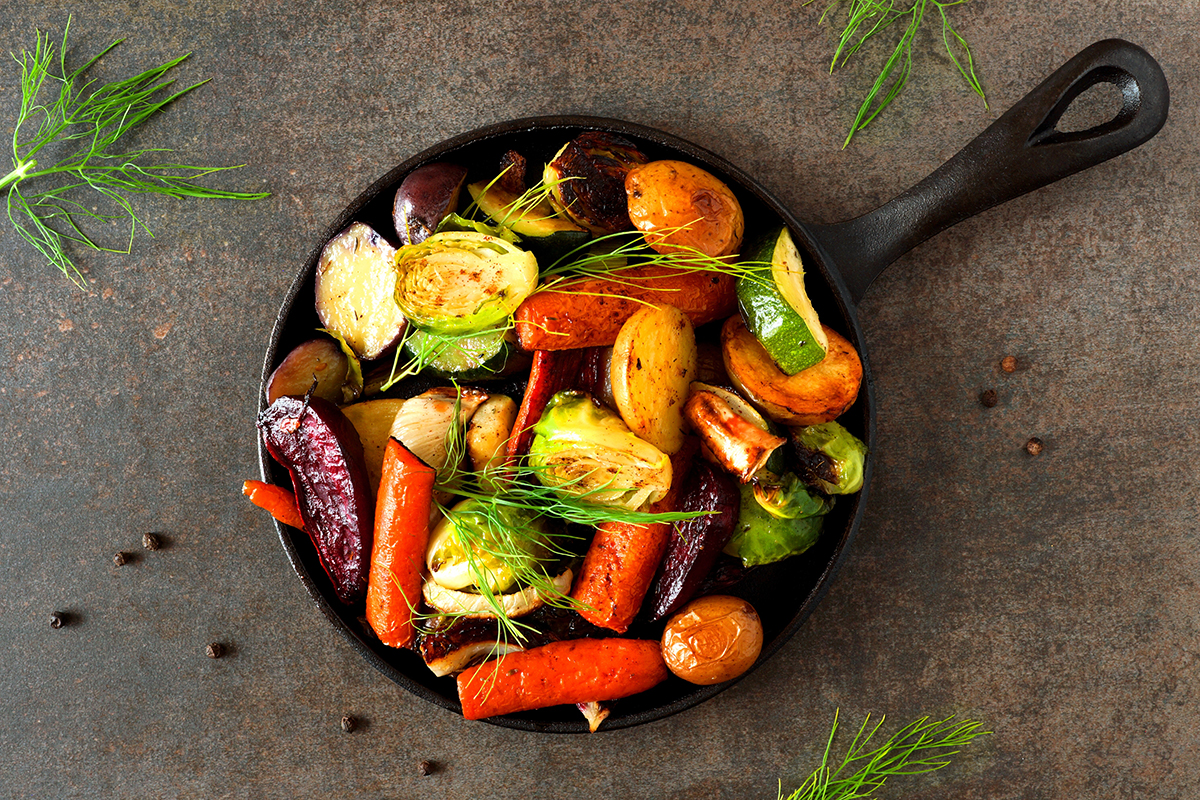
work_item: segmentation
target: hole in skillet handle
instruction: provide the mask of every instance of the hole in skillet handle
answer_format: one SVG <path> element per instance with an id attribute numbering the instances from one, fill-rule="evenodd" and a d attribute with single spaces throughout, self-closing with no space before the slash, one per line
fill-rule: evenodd
<path id="1" fill-rule="evenodd" d="M 595 117 L 549 117 L 501 123 L 457 136 L 418 154 L 384 175 L 353 201 L 329 229 L 327 239 L 355 220 L 376 224 L 381 233 L 390 234 L 390 211 L 396 186 L 415 168 L 435 160 L 455 161 L 469 167 L 468 181 L 494 176 L 499 156 L 509 146 L 524 153 L 530 160 L 552 156 L 563 143 L 587 129 L 609 131 L 630 138 L 652 158 L 679 158 L 707 169 L 730 185 L 744 206 L 749 228 L 752 217 L 760 229 L 783 222 L 799 233 L 803 229 L 793 216 L 749 176 L 714 154 L 671 135 L 631 123 Z M 817 544 L 804 555 L 760 570 L 730 592 L 748 599 L 761 613 L 766 638 L 759 665 L 790 640 L 825 595 L 861 521 L 873 462 L 868 458 L 864 489 L 835 507 Z M 310 596 L 328 621 L 372 666 L 410 692 L 455 714 L 461 713 L 454 679 L 435 677 L 414 652 L 385 647 L 364 627 L 362 602 L 350 607 L 339 602 L 306 534 L 277 523 L 280 543 Z M 614 730 L 663 719 L 707 700 L 736 682 L 698 687 L 674 678 L 646 693 L 619 701 L 600 731 Z M 263 382 L 294 345 L 310 337 L 317 323 L 313 305 L 313 274 L 324 240 L 320 241 L 297 276 L 285 300 L 268 345 L 263 372 Z M 810 275 L 810 294 L 823 319 L 845 334 L 862 353 L 862 333 L 841 281 L 817 261 Z M 587 733 L 587 723 L 575 708 L 564 706 L 485 720 L 492 724 L 534 732 Z M 874 443 L 873 403 L 869 369 L 864 356 L 864 383 L 857 402 L 839 420 L 871 447 Z M 260 441 L 260 466 L 265 480 L 289 486 L 287 472 L 272 460 Z M 266 405 L 260 390 L 259 409 Z"/>

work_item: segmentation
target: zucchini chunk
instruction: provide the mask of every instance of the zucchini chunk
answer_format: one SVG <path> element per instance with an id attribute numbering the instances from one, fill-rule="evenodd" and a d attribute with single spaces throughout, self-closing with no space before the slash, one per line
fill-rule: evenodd
<path id="1" fill-rule="evenodd" d="M 556 215 L 554 208 L 544 199 L 532 207 L 521 208 L 518 204 L 519 196 L 501 186 L 498 182 L 482 181 L 468 185 L 468 192 L 481 211 L 497 224 L 508 228 L 520 236 L 524 245 L 534 252 L 541 262 L 550 264 L 572 250 L 585 244 L 591 239 L 591 233 L 567 219 Z"/>

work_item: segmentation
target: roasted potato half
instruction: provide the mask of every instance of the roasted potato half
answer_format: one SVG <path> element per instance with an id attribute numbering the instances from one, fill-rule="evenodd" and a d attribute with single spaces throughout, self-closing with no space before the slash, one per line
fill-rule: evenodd
<path id="1" fill-rule="evenodd" d="M 614 344 L 610 371 L 613 396 L 623 421 L 638 436 L 670 455 L 681 449 L 684 437 L 684 405 L 696 373 L 697 355 L 693 326 L 684 312 L 671 306 L 651 307 L 647 306 L 634 313 L 623 325 Z"/>
<path id="2" fill-rule="evenodd" d="M 657 252 L 664 253 L 685 248 L 691 248 L 713 257 L 736 253 L 741 245 L 745 227 L 743 211 L 737 198 L 725 183 L 703 169 L 681 161 L 664 160 L 652 162 L 628 171 L 625 182 L 630 220 L 643 233 L 648 245 Z"/>
<path id="3" fill-rule="evenodd" d="M 373 229 L 363 223 L 355 222 L 332 239 L 323 249 L 316 269 L 315 284 L 316 310 L 324 327 L 341 335 L 361 359 L 370 360 L 378 357 L 400 339 L 407 321 L 394 298 L 397 275 L 394 265 L 395 249 Z"/>
<path id="4" fill-rule="evenodd" d="M 829 350 L 822 361 L 793 375 L 783 373 L 738 314 L 724 323 L 721 334 L 724 361 L 728 375 L 741 394 L 773 420 L 788 426 L 805 426 L 834 420 L 846 411 L 855 401 L 862 381 L 863 371 L 859 356 L 849 341 L 828 326 L 822 326 L 829 340 Z"/>

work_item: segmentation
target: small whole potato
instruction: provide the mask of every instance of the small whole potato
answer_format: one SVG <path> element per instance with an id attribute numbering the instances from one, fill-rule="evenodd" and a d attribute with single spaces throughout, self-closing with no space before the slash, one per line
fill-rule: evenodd
<path id="1" fill-rule="evenodd" d="M 689 247 L 713 257 L 735 254 L 741 246 L 744 230 L 744 216 L 739 202 L 728 186 L 709 172 L 685 162 L 670 160 L 654 161 L 628 171 L 625 182 L 630 220 L 643 233 L 648 245 L 657 252 L 664 253 Z"/>
<path id="2" fill-rule="evenodd" d="M 709 685 L 728 681 L 745 673 L 757 660 L 763 644 L 763 631 L 760 619 L 752 605 L 743 599 L 725 595 L 708 595 L 692 601 L 671 618 L 663 632 L 661 643 L 664 660 L 673 674 L 694 684 Z"/>

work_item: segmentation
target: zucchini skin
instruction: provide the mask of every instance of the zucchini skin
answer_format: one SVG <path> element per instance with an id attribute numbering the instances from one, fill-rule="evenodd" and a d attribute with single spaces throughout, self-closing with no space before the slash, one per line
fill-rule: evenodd
<path id="1" fill-rule="evenodd" d="M 756 242 L 749 252 L 749 260 L 764 264 L 755 270 L 755 277 L 743 276 L 738 279 L 736 287 L 739 310 L 748 327 L 770 355 L 782 372 L 793 375 L 818 363 L 825 358 L 826 352 L 810 329 L 808 324 L 791 306 L 780 291 L 774 279 L 771 266 L 779 239 L 787 234 L 786 228 L 777 230 Z"/>

